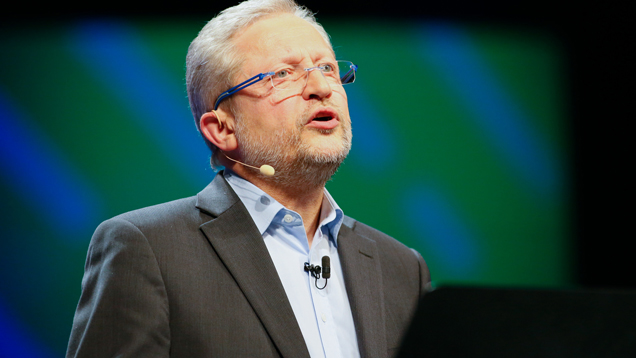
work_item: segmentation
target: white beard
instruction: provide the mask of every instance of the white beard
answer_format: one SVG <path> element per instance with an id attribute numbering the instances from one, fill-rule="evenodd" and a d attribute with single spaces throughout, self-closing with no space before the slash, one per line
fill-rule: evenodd
<path id="1" fill-rule="evenodd" d="M 342 129 L 338 147 L 328 153 L 320 152 L 302 140 L 302 131 L 315 130 L 323 134 L 329 134 L 338 129 L 312 129 L 303 127 L 311 114 L 308 109 L 298 120 L 296 126 L 283 132 L 279 131 L 266 135 L 253 133 L 249 127 L 248 121 L 238 113 L 235 116 L 235 133 L 239 144 L 244 163 L 258 167 L 264 164 L 272 166 L 276 172 L 274 176 L 268 177 L 258 173 L 261 179 L 266 180 L 278 186 L 294 190 L 313 187 L 323 187 L 335 173 L 348 154 L 351 147 L 352 134 L 350 123 L 341 123 Z M 345 120 L 343 114 L 338 110 L 339 119 Z"/>

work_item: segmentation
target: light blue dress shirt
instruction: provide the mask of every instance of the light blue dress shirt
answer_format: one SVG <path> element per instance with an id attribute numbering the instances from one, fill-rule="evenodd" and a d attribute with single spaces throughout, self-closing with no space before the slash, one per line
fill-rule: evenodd
<path id="1" fill-rule="evenodd" d="M 262 235 L 292 308 L 310 354 L 311 358 L 321 358 L 360 357 L 354 323 L 344 282 L 337 247 L 336 239 L 343 220 L 343 213 L 325 188 L 318 227 L 310 249 L 301 216 L 297 213 L 286 208 L 256 186 L 227 169 L 223 172 L 225 178 L 244 204 Z M 331 276 L 323 290 L 318 289 L 314 278 L 304 271 L 304 262 L 316 265 L 322 265 L 322 256 L 330 256 Z M 317 283 L 319 287 L 323 287 L 326 281 L 321 278 Z"/>

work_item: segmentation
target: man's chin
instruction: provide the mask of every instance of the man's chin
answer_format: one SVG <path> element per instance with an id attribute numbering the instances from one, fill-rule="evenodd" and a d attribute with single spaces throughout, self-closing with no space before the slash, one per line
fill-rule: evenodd
<path id="1" fill-rule="evenodd" d="M 341 142 L 336 142 L 332 143 L 323 143 L 319 146 L 311 146 L 306 147 L 304 152 L 305 161 L 314 162 L 317 164 L 326 163 L 334 163 L 339 164 L 345 159 L 349 152 L 349 147 Z"/>
<path id="2" fill-rule="evenodd" d="M 302 148 L 312 156 L 320 157 L 325 156 L 329 157 L 334 156 L 339 156 L 344 152 L 346 157 L 350 147 L 350 144 L 344 139 L 340 133 L 335 133 L 328 135 L 324 135 L 320 137 L 309 138 L 305 140 L 303 144 L 304 148 Z"/>
<path id="3" fill-rule="evenodd" d="M 348 148 L 344 148 L 341 142 L 339 145 L 328 148 L 319 148 L 311 147 L 306 144 L 297 150 L 295 158 L 289 158 L 283 162 L 279 162 L 276 168 L 276 173 L 273 177 L 263 178 L 280 186 L 293 190 L 301 189 L 306 190 L 313 187 L 323 187 L 333 176 L 348 154 Z"/>

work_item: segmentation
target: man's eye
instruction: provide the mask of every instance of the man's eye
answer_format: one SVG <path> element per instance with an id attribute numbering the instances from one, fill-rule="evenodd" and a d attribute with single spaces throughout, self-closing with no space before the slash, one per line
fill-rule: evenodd
<path id="1" fill-rule="evenodd" d="M 330 64 L 325 64 L 321 65 L 322 72 L 334 72 L 335 70 L 335 69 L 334 65 Z"/>
<path id="2" fill-rule="evenodd" d="M 281 70 L 277 72 L 276 72 L 274 76 L 277 78 L 284 78 L 288 76 L 290 74 L 288 70 Z"/>

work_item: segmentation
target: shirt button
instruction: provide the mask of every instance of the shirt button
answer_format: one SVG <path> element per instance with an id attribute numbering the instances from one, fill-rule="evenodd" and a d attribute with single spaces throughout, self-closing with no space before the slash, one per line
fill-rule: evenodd
<path id="1" fill-rule="evenodd" d="M 286 214 L 283 219 L 286 223 L 291 223 L 293 220 L 294 219 L 292 215 L 288 214 Z"/>
<path id="2" fill-rule="evenodd" d="M 321 317 L 322 321 L 325 322 L 326 322 L 327 318 L 325 314 L 323 313 L 322 312 Z"/>

